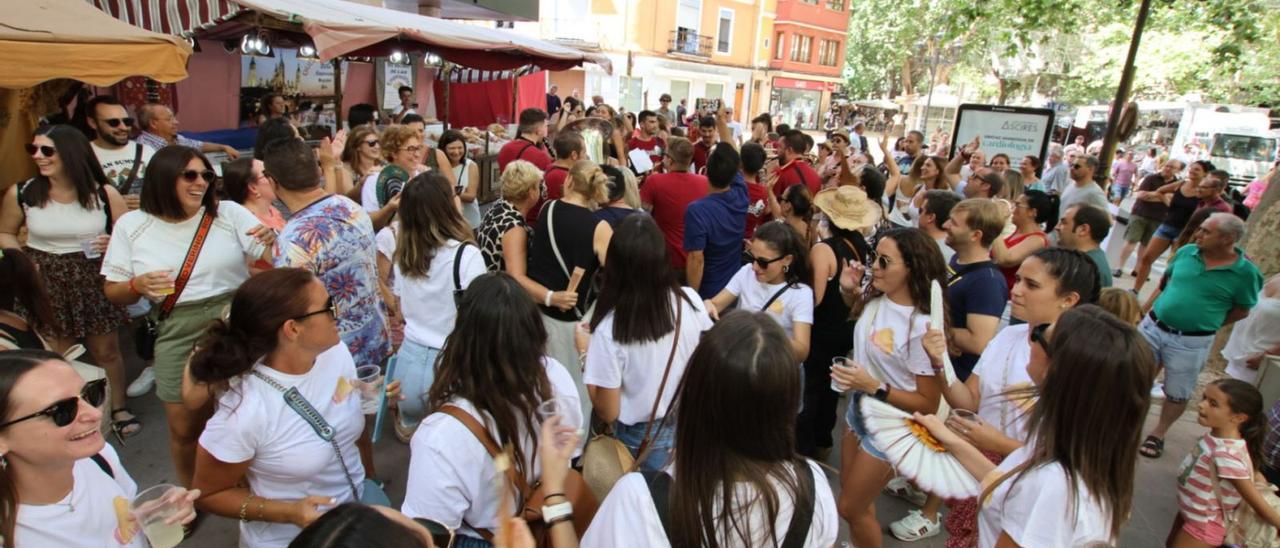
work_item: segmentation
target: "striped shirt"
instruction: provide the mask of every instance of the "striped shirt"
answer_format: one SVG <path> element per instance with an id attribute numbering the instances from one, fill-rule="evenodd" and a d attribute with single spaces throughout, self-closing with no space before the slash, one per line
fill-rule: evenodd
<path id="1" fill-rule="evenodd" d="M 1178 498 L 1180 512 L 1187 521 L 1224 524 L 1223 505 L 1226 512 L 1232 512 L 1242 501 L 1241 496 L 1229 479 L 1252 479 L 1252 467 L 1245 440 L 1217 438 L 1207 434 L 1198 441 L 1194 451 L 1183 461 L 1179 477 Z M 1212 485 L 1215 464 L 1219 481 L 1218 490 L 1221 496 L 1221 505 Z"/>

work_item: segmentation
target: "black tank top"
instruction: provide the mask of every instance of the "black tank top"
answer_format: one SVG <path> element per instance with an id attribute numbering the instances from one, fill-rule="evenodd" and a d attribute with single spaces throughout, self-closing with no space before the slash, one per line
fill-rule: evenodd
<path id="1" fill-rule="evenodd" d="M 16 346 L 21 349 L 44 349 L 44 345 L 34 331 L 29 329 L 25 331 L 8 324 L 0 323 L 0 330 L 5 334 L 5 338 L 11 339 Z"/>
<path id="2" fill-rule="evenodd" d="M 581 319 L 594 301 L 595 296 L 592 280 L 599 266 L 598 259 L 593 249 L 594 232 L 597 224 L 603 222 L 589 209 L 560 200 L 556 200 L 545 204 L 540 212 L 529 253 L 527 271 L 530 278 L 552 291 L 563 291 L 568 287 L 569 275 L 577 266 L 583 268 L 585 273 L 577 288 L 578 300 L 576 308 L 566 312 L 538 303 L 543 314 L 561 321 L 575 321 Z M 564 262 L 563 268 L 557 259 L 551 241 L 549 220 L 554 220 L 555 243 Z"/>
<path id="3" fill-rule="evenodd" d="M 1199 196 L 1188 197 L 1182 194 L 1181 187 L 1173 192 L 1173 197 L 1168 209 L 1168 213 L 1165 219 L 1164 223 L 1179 229 L 1184 228 L 1191 216 L 1198 207 L 1200 200 Z"/>
<path id="4" fill-rule="evenodd" d="M 837 258 L 837 269 L 835 274 L 827 283 L 823 299 L 814 309 L 814 323 L 812 328 L 814 336 L 829 339 L 839 338 L 852 341 L 852 331 L 854 323 L 850 318 L 850 307 L 846 305 L 841 297 L 839 281 L 845 260 L 851 263 L 862 262 L 868 255 L 870 248 L 861 235 L 855 232 L 850 240 L 837 237 L 829 238 L 821 242 L 831 247 Z"/>

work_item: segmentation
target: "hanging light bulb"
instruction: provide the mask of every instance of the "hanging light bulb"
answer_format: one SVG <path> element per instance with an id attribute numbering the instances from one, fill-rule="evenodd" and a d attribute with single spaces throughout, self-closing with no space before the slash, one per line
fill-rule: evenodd
<path id="1" fill-rule="evenodd" d="M 389 60 L 393 63 L 399 64 L 403 64 L 407 56 L 402 52 L 397 50 L 392 52 L 389 57 Z"/>
<path id="2" fill-rule="evenodd" d="M 314 46 L 308 45 L 304 45 L 299 48 L 299 56 L 309 58 L 316 57 L 317 51 Z"/>

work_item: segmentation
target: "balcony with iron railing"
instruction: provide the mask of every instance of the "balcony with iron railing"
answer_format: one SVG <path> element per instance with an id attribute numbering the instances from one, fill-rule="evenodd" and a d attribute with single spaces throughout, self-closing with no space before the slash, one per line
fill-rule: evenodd
<path id="1" fill-rule="evenodd" d="M 679 28 L 670 32 L 668 53 L 680 54 L 704 58 L 712 57 L 713 36 L 699 34 L 691 29 Z"/>

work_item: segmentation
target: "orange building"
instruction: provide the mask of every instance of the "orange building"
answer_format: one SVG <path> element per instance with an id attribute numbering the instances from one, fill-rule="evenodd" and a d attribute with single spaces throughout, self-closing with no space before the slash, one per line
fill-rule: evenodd
<path id="1" fill-rule="evenodd" d="M 849 19 L 848 4 L 851 0 L 774 0 L 772 23 L 762 33 L 765 37 L 758 52 L 767 58 L 767 70 L 757 71 L 753 87 L 760 88 L 752 109 L 773 113 L 775 124 L 782 123 L 803 129 L 819 129 L 823 124 L 823 117 L 830 107 L 831 97 L 842 82 Z"/>

